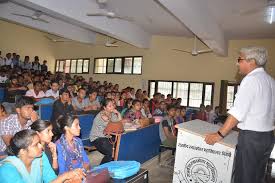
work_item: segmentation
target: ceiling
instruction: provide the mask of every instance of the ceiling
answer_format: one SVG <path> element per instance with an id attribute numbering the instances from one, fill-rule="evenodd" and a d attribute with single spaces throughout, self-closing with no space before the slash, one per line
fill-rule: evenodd
<path id="1" fill-rule="evenodd" d="M 89 17 L 85 15 L 88 13 L 94 13 L 103 11 L 95 0 L 46 0 L 6 0 L 6 4 L 1 2 L 5 0 L 0 0 L 0 19 L 7 20 L 63 37 L 69 39 L 86 43 L 95 44 L 97 33 L 107 35 L 141 48 L 149 48 L 152 35 L 182 36 L 191 37 L 195 34 L 209 47 L 215 51 L 218 55 L 227 55 L 228 39 L 247 39 L 270 38 L 275 38 L 275 23 L 270 24 L 265 21 L 266 15 L 265 5 L 268 0 L 182 0 L 107 0 L 107 4 L 106 9 L 113 12 L 117 15 L 130 17 L 133 21 L 127 21 L 114 18 L 100 17 Z M 10 13 L 17 13 L 31 15 L 38 10 L 44 13 L 39 17 L 45 19 L 50 23 L 39 22 L 25 17 L 18 17 Z M 251 10 L 254 13 L 246 13 Z"/>

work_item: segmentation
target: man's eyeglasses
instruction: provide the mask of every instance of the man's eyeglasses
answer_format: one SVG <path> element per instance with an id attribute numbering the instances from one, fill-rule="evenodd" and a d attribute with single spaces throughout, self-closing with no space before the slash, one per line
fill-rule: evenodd
<path id="1" fill-rule="evenodd" d="M 238 58 L 237 61 L 237 63 L 239 63 L 243 60 L 247 60 L 243 58 Z"/>

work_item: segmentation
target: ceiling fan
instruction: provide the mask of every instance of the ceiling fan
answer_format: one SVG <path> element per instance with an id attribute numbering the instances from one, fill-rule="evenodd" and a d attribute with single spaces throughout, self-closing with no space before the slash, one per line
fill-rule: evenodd
<path id="1" fill-rule="evenodd" d="M 119 42 L 116 40 L 112 40 L 112 39 L 108 37 L 106 42 L 105 43 L 100 45 L 100 46 L 111 47 L 119 47 L 119 45 L 115 43 Z"/>
<path id="2" fill-rule="evenodd" d="M 54 38 L 50 36 L 46 35 L 44 35 L 47 39 L 51 41 L 56 43 L 57 42 L 71 42 L 71 40 L 60 38 Z"/>
<path id="3" fill-rule="evenodd" d="M 197 47 L 197 36 L 194 37 L 194 42 L 192 51 L 177 49 L 173 49 L 171 50 L 182 52 L 188 53 L 192 55 L 192 56 L 196 56 L 200 54 L 213 52 L 213 51 L 212 49 L 208 49 L 198 50 Z"/>
<path id="4" fill-rule="evenodd" d="M 99 17 L 106 17 L 111 19 L 115 19 L 114 18 L 123 20 L 128 21 L 133 21 L 133 18 L 130 17 L 117 15 L 116 13 L 107 9 L 108 4 L 108 0 L 96 0 L 96 2 L 98 5 L 98 6 L 101 10 L 100 12 L 94 13 L 89 13 L 85 14 L 88 16 Z"/>
<path id="5" fill-rule="evenodd" d="M 242 11 L 243 10 L 239 11 L 240 16 L 241 15 L 244 16 L 255 14 L 262 11 L 266 8 L 275 8 L 275 0 L 265 0 L 264 4 L 260 6 L 250 9 Z"/>
<path id="6" fill-rule="evenodd" d="M 22 17 L 30 18 L 30 19 L 46 23 L 50 23 L 46 20 L 39 17 L 44 13 L 40 11 L 35 11 L 32 15 L 28 15 L 15 13 L 11 13 L 11 14 Z"/>

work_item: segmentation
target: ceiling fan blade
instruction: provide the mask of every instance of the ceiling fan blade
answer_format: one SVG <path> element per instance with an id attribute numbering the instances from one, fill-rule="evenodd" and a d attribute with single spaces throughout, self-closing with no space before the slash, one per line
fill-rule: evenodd
<path id="1" fill-rule="evenodd" d="M 131 22 L 135 20 L 134 19 L 130 17 L 124 16 L 119 16 L 115 15 L 117 16 L 112 17 L 115 18 L 127 21 Z"/>
<path id="2" fill-rule="evenodd" d="M 21 14 L 15 13 L 10 13 L 13 15 L 24 17 L 28 18 L 32 18 L 32 16 L 28 15 Z"/>
<path id="3" fill-rule="evenodd" d="M 213 52 L 213 50 L 211 49 L 207 49 L 203 50 L 197 50 L 197 52 L 198 54 L 207 53 Z"/>
<path id="4" fill-rule="evenodd" d="M 107 14 L 105 13 L 88 13 L 85 15 L 90 16 L 107 16 Z"/>
<path id="5" fill-rule="evenodd" d="M 38 19 L 34 19 L 45 23 L 51 23 L 46 20 L 41 18 L 40 18 L 36 18 Z"/>
<path id="6" fill-rule="evenodd" d="M 184 50 L 178 49 L 171 49 L 175 51 L 183 52 L 187 53 L 192 54 L 192 53 L 193 52 Z"/>

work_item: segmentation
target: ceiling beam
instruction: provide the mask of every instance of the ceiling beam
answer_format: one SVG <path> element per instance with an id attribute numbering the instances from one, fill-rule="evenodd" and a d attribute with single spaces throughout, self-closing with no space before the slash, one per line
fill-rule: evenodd
<path id="1" fill-rule="evenodd" d="M 76 1 L 74 0 L 37 0 L 12 0 L 12 1 L 25 6 L 39 10 L 48 14 L 54 17 L 69 23 L 101 33 L 115 38 L 138 47 L 143 48 L 149 48 L 152 35 L 144 31 L 143 29 L 132 22 L 122 20 L 113 18 L 114 19 L 103 17 L 89 17 L 85 15 L 88 13 L 92 13 L 100 11 L 95 1 L 87 0 Z"/>
<path id="2" fill-rule="evenodd" d="M 225 37 L 224 32 L 215 21 L 211 16 L 211 14 L 208 9 L 207 1 L 201 0 L 157 0 L 159 3 L 184 24 L 198 37 L 210 48 L 216 53 L 221 56 L 227 56 L 228 52 L 228 41 Z"/>
<path id="3" fill-rule="evenodd" d="M 95 44 L 96 42 L 96 33 L 87 29 L 82 28 L 65 22 L 45 15 L 41 15 L 41 19 L 42 18 L 48 21 L 50 23 L 45 23 L 40 21 L 34 20 L 31 19 L 31 18 L 16 16 L 10 13 L 14 13 L 28 15 L 33 15 L 34 11 L 30 9 L 21 6 L 13 3 L 5 3 L 0 5 L 0 17 L 3 19 L 18 23 L 20 24 L 46 32 L 60 36 L 68 39 L 85 43 Z"/>

